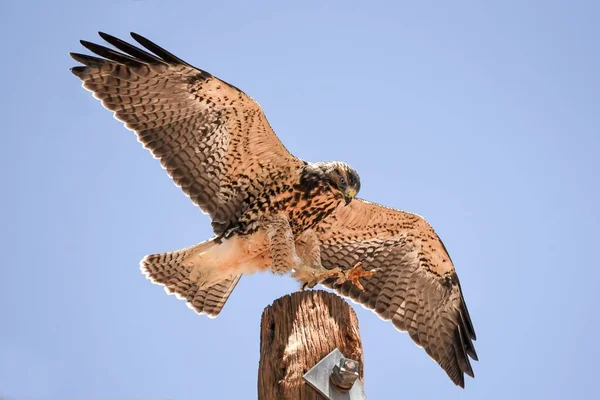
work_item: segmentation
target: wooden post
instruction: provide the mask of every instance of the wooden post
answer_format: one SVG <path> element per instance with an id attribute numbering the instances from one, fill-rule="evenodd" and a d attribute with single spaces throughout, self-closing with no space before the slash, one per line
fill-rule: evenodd
<path id="1" fill-rule="evenodd" d="M 261 321 L 260 361 L 258 379 L 258 400 L 320 400 L 324 398 L 303 380 L 303 375 L 322 359 L 337 347 L 346 358 L 360 361 L 360 379 L 363 380 L 363 355 L 356 314 L 344 299 L 332 293 L 311 290 L 298 292 L 280 298 L 264 310 Z"/>

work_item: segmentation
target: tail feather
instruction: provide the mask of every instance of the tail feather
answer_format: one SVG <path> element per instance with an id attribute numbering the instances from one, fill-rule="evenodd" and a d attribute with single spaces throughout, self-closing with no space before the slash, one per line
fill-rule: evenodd
<path id="1" fill-rule="evenodd" d="M 180 250 L 146 256 L 140 263 L 142 272 L 153 282 L 164 286 L 166 292 L 186 301 L 189 307 L 201 314 L 205 314 L 213 318 L 219 314 L 241 277 L 241 274 L 221 281 L 205 289 L 200 289 L 197 283 L 189 279 L 192 267 L 184 262 L 191 256 L 203 251 L 215 243 L 211 240 Z"/>

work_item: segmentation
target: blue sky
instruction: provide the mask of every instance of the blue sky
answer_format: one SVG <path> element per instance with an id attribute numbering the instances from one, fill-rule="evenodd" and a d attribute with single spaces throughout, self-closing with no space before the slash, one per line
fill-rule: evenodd
<path id="1" fill-rule="evenodd" d="M 440 368 L 405 335 L 362 308 L 357 308 L 365 355 L 365 390 L 370 399 L 405 398 L 433 399 L 590 398 L 597 389 L 600 274 L 597 261 L 600 155 L 600 58 L 598 48 L 600 5 L 591 1 L 403 2 L 303 2 L 296 5 L 276 3 L 173 1 L 159 0 L 83 2 L 56 1 L 44 3 L 5 1 L 0 4 L 2 140 L 4 151 L 4 195 L 0 197 L 2 266 L 0 300 L 0 399 L 138 399 L 255 398 L 259 347 L 259 322 L 263 308 L 279 297 L 298 288 L 294 280 L 262 274 L 243 278 L 220 317 L 214 320 L 196 315 L 181 302 L 145 280 L 137 266 L 144 255 L 188 246 L 211 236 L 209 221 L 172 183 L 157 161 L 67 71 L 74 63 L 66 53 L 83 50 L 78 39 L 98 41 L 98 29 L 125 38 L 131 30 L 149 37 L 182 58 L 242 88 L 261 104 L 276 132 L 295 155 L 311 161 L 341 159 L 356 167 L 362 178 L 361 197 L 424 215 L 443 239 L 455 263 L 478 336 L 476 345 L 481 361 L 474 364 L 476 379 L 467 379 L 465 391 L 455 387 Z M 234 382 L 227 380 L 234 360 L 240 373 Z"/>

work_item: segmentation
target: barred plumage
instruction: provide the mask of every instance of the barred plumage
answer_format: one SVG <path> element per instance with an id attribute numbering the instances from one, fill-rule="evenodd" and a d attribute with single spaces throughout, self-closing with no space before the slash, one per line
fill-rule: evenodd
<path id="1" fill-rule="evenodd" d="M 182 60 L 142 36 L 132 33 L 133 37 L 145 50 L 101 32 L 101 37 L 120 51 L 85 41 L 80 43 L 99 57 L 75 53 L 71 56 L 83 65 L 71 69 L 87 89 L 129 129 L 135 131 L 139 140 L 161 163 L 173 180 L 211 219 L 215 238 L 181 250 L 147 256 L 140 264 L 147 277 L 184 300 L 196 311 L 213 317 L 218 315 L 242 275 L 267 269 L 280 274 L 288 272 L 309 287 L 322 283 L 372 310 L 404 331 L 436 361 L 457 385 L 464 386 L 464 373 L 474 376 L 469 358 L 478 359 L 473 344 L 475 334 L 454 267 L 446 249 L 433 230 L 421 217 L 353 198 L 360 189 L 358 173 L 342 162 L 309 163 L 292 156 L 275 135 L 259 105 L 239 89 Z"/>

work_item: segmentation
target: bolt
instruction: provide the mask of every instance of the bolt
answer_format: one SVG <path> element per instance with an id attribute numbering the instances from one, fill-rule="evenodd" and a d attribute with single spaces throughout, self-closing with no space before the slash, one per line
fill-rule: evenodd
<path id="1" fill-rule="evenodd" d="M 331 372 L 330 377 L 330 381 L 338 391 L 343 392 L 348 392 L 352 387 L 354 383 L 359 377 L 359 362 L 351 359 L 341 358 L 338 364 L 334 366 Z"/>

